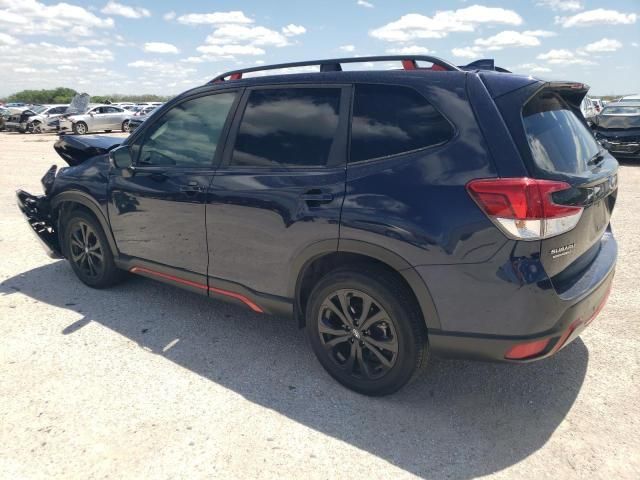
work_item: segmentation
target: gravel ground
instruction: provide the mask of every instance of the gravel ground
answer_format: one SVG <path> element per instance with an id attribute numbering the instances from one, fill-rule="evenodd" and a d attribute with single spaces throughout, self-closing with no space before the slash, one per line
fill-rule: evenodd
<path id="1" fill-rule="evenodd" d="M 468 478 L 484 476 L 495 478 L 640 478 L 640 306 L 639 283 L 640 229 L 635 208 L 640 204 L 640 165 L 627 164 L 620 167 L 620 194 L 613 222 L 620 248 L 617 276 L 608 305 L 584 335 L 551 359 L 528 365 L 508 365 L 436 360 L 426 374 L 394 396 L 378 399 L 364 398 L 341 387 L 320 368 L 298 329 L 287 319 L 264 316 L 135 276 L 113 290 L 95 291 L 78 282 L 65 262 L 48 260 L 15 207 L 13 192 L 18 187 L 40 192 L 39 180 L 51 163 L 65 164 L 51 149 L 55 136 L 0 133 L 0 478 L 332 478 L 342 475 L 354 478 Z"/>

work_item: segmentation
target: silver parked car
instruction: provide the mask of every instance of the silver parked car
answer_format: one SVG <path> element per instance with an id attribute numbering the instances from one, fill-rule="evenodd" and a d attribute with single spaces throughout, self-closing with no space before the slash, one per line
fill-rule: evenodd
<path id="1" fill-rule="evenodd" d="M 60 120 L 60 130 L 72 130 L 74 134 L 82 135 L 92 131 L 104 131 L 121 130 L 124 132 L 129 132 L 129 120 L 132 116 L 132 113 L 122 108 L 110 105 L 95 105 L 89 107 L 85 113 L 71 115 Z"/>

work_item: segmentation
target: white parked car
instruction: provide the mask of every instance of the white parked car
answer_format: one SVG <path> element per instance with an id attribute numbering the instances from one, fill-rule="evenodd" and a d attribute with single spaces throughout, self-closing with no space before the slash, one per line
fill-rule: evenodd
<path id="1" fill-rule="evenodd" d="M 67 111 L 68 105 L 44 105 L 36 111 L 34 108 L 35 115 L 29 117 L 24 128 L 27 131 L 33 133 L 41 133 L 56 130 L 56 122 L 53 122 Z"/>
<path id="2" fill-rule="evenodd" d="M 580 109 L 584 117 L 587 121 L 590 124 L 594 123 L 594 120 L 598 113 L 595 106 L 592 101 L 590 97 L 586 97 L 581 101 Z"/>
<path id="3" fill-rule="evenodd" d="M 133 114 L 125 109 L 111 105 L 95 105 L 89 107 L 85 113 L 73 115 L 61 118 L 59 126 L 60 130 L 71 130 L 74 134 L 82 135 L 89 132 L 102 131 L 122 130 L 124 132 L 129 132 L 129 120 Z"/>

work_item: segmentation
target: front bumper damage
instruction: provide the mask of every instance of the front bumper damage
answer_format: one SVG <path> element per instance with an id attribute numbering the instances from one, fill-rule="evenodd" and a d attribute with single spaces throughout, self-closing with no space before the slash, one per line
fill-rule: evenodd
<path id="1" fill-rule="evenodd" d="M 63 256 L 54 220 L 51 214 L 50 203 L 49 199 L 46 193 L 55 176 L 56 168 L 54 165 L 43 178 L 42 182 L 45 189 L 45 195 L 37 196 L 22 190 L 16 190 L 16 200 L 19 208 L 49 257 L 54 258 L 63 258 Z"/>

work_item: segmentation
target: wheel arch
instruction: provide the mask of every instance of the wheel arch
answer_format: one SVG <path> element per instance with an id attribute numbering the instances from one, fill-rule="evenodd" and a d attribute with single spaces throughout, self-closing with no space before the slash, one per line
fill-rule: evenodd
<path id="1" fill-rule="evenodd" d="M 56 213 L 57 217 L 56 220 L 60 243 L 62 242 L 61 233 L 61 222 L 63 215 L 67 209 L 71 212 L 76 204 L 91 212 L 98 221 L 104 232 L 114 257 L 117 257 L 118 251 L 116 243 L 108 221 L 97 201 L 85 192 L 75 190 L 73 191 L 65 191 L 55 196 L 51 201 L 51 211 Z"/>
<path id="2" fill-rule="evenodd" d="M 335 242 L 327 241 L 313 245 L 299 255 L 294 264 L 294 273 L 289 289 L 290 297 L 294 299 L 294 314 L 300 327 L 304 327 L 305 321 L 304 311 L 309 293 L 314 284 L 323 276 L 331 270 L 347 265 L 374 265 L 384 269 L 404 283 L 414 298 L 423 316 L 427 329 L 440 329 L 441 327 L 436 308 L 427 286 L 413 267 L 402 257 L 382 247 L 362 241 L 341 239 L 339 243 L 339 249 L 335 249 Z"/>

